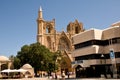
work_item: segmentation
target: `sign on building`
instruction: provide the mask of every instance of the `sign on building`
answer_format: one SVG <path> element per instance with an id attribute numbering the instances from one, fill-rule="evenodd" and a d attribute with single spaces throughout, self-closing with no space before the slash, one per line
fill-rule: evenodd
<path id="1" fill-rule="evenodd" d="M 113 50 L 110 50 L 110 58 L 113 59 L 115 58 L 115 55 Z"/>

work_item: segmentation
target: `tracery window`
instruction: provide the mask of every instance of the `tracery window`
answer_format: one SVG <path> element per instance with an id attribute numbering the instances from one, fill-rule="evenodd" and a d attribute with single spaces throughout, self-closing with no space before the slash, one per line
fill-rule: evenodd
<path id="1" fill-rule="evenodd" d="M 69 50 L 69 48 L 70 50 L 69 45 L 66 39 L 65 38 L 61 38 L 59 42 L 59 44 L 58 49 L 61 50 Z"/>
<path id="2" fill-rule="evenodd" d="M 46 32 L 49 33 L 51 33 L 51 30 L 49 26 L 46 27 Z"/>
<path id="3" fill-rule="evenodd" d="M 79 32 L 79 27 L 77 25 L 75 28 L 75 33 L 78 34 Z"/>

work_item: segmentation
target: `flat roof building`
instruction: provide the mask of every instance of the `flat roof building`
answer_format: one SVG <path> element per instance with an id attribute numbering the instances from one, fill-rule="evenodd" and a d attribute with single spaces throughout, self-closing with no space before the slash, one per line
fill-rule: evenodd
<path id="1" fill-rule="evenodd" d="M 102 73 L 103 74 L 107 77 L 107 74 L 111 74 L 111 77 L 114 77 L 114 75 L 113 75 L 115 71 L 119 73 L 120 71 L 120 22 L 119 22 L 112 24 L 109 28 L 102 30 L 97 29 L 93 29 L 87 30 L 78 34 L 74 35 L 72 38 L 75 49 L 72 54 L 72 55 L 74 58 L 74 62 L 72 62 L 72 66 L 75 70 L 76 74 L 76 77 L 100 77 Z M 110 54 L 112 50 L 112 55 Z"/>

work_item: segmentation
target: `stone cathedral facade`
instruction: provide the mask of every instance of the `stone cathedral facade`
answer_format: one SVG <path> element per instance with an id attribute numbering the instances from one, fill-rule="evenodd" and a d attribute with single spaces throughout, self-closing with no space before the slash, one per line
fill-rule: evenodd
<path id="1" fill-rule="evenodd" d="M 80 21 L 79 23 L 78 20 L 73 21 L 75 22 L 70 22 L 67 26 L 67 31 L 65 32 L 66 31 L 57 32 L 55 28 L 55 19 L 51 20 L 52 21 L 47 21 L 43 19 L 43 14 L 41 6 L 38 12 L 37 25 L 37 42 L 42 43 L 40 44 L 44 45 L 52 51 L 54 52 L 58 50 L 61 51 L 61 52 L 64 57 L 64 59 L 66 63 L 61 66 L 61 70 L 65 70 L 65 72 L 72 71 L 72 68 L 71 63 L 73 60 L 72 56 L 71 55 L 72 50 L 74 50 L 74 48 L 72 44 L 72 36 L 79 33 L 84 31 L 83 25 Z"/>

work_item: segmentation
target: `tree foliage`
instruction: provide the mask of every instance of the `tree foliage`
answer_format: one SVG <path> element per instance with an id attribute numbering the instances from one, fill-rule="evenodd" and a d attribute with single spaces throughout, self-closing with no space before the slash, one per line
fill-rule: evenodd
<path id="1" fill-rule="evenodd" d="M 40 71 L 46 71 L 51 72 L 55 70 L 54 68 L 54 64 L 55 62 L 53 56 L 54 58 L 54 54 L 52 52 L 51 53 L 49 49 L 39 43 L 35 43 L 28 45 L 23 45 L 25 46 L 21 47 L 21 49 L 17 54 L 17 55 L 14 59 L 14 65 L 17 69 L 19 66 L 19 68 L 23 65 L 27 63 L 31 65 L 33 67 L 34 67 L 35 72 Z"/>

